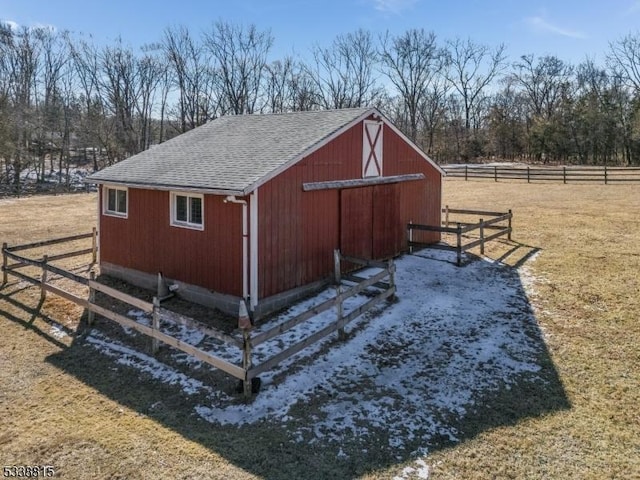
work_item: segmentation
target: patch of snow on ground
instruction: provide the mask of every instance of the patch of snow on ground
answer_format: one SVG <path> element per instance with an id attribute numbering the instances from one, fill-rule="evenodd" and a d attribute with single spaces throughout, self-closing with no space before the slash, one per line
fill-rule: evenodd
<path id="1" fill-rule="evenodd" d="M 423 459 L 418 459 L 415 463 L 416 467 L 405 467 L 402 471 L 401 476 L 395 476 L 392 480 L 406 480 L 414 478 L 417 479 L 428 479 L 430 475 L 430 468 Z"/>
<path id="2" fill-rule="evenodd" d="M 536 362 L 541 347 L 533 343 L 529 332 L 534 321 L 517 272 L 498 264 L 479 261 L 460 268 L 442 260 L 448 254 L 429 251 L 429 259 L 418 256 L 406 256 L 398 259 L 396 277 L 399 301 L 383 310 L 345 342 L 333 345 L 329 351 L 288 375 L 278 385 L 268 382 L 287 365 L 281 365 L 268 374 L 260 393 L 251 404 L 201 405 L 196 409 L 202 417 L 212 422 L 242 424 L 268 419 L 288 423 L 293 406 L 304 404 L 313 398 L 321 414 L 313 425 L 298 425 L 293 436 L 312 443 L 320 439 L 339 442 L 344 436 L 365 437 L 375 430 L 387 431 L 391 448 L 402 448 L 407 440 L 443 436 L 455 441 L 458 432 L 444 420 L 452 415 L 462 417 L 473 404 L 476 394 L 497 389 L 519 379 L 522 374 L 534 374 L 541 369 Z"/>
<path id="3" fill-rule="evenodd" d="M 459 436 L 451 420 L 464 417 L 482 396 L 520 381 L 538 381 L 538 356 L 543 348 L 536 333 L 537 326 L 518 271 L 494 262 L 474 261 L 461 268 L 454 266 L 449 252 L 429 251 L 399 258 L 396 263 L 397 302 L 383 306 L 353 321 L 346 330 L 352 333 L 346 341 L 338 342 L 334 334 L 307 348 L 260 376 L 262 384 L 260 393 L 248 404 L 206 386 L 145 355 L 106 338 L 94 330 L 87 341 L 122 364 L 133 366 L 162 381 L 179 384 L 188 394 L 202 392 L 207 400 L 194 408 L 202 418 L 213 423 L 240 425 L 268 421 L 282 426 L 293 441 L 313 444 L 319 441 L 342 444 L 347 437 L 365 447 L 369 439 L 386 438 L 390 450 L 419 447 L 422 455 L 433 439 L 446 438 L 455 442 Z M 336 312 L 332 309 L 253 349 L 253 361 L 255 366 L 335 320 Z M 201 335 L 171 321 L 165 321 L 161 328 L 182 340 L 237 364 L 242 360 L 239 348 Z M 335 288 L 328 289 L 285 312 L 276 321 L 281 322 L 335 296 Z M 370 298 L 359 294 L 345 303 L 345 314 Z M 410 473 L 418 478 L 428 478 L 428 465 L 417 464 Z M 198 364 L 196 360 L 176 350 L 174 360 Z M 130 311 L 129 315 L 142 322 L 150 321 L 142 312 Z M 273 325 L 260 326 L 254 334 Z M 369 276 L 376 271 L 360 273 Z"/>
<path id="4" fill-rule="evenodd" d="M 86 341 L 92 346 L 104 354 L 115 359 L 118 364 L 136 368 L 139 371 L 147 373 L 157 380 L 170 384 L 176 384 L 180 386 L 184 392 L 190 395 L 202 392 L 210 394 L 214 393 L 211 388 L 198 381 L 187 376 L 158 361 L 154 357 L 150 356 L 128 347 L 117 341 L 106 336 L 94 328 L 86 338 Z"/>
<path id="5" fill-rule="evenodd" d="M 51 324 L 50 332 L 53 337 L 57 339 L 63 339 L 68 336 L 63 327 L 56 323 L 52 323 L 54 324 Z"/>

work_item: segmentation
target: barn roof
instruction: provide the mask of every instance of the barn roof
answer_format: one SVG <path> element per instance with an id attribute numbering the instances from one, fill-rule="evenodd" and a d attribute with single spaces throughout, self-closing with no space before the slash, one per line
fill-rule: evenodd
<path id="1" fill-rule="evenodd" d="M 163 189 L 187 189 L 213 193 L 245 195 L 304 157 L 308 155 L 348 128 L 372 114 L 382 115 L 374 108 L 354 108 L 348 109 L 300 112 L 277 114 L 223 116 L 93 174 L 85 180 L 90 183 L 107 183 Z M 431 161 L 422 153 L 426 160 Z"/>

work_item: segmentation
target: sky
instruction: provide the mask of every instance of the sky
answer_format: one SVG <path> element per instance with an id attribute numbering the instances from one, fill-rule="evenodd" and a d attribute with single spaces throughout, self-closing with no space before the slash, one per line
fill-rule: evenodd
<path id="1" fill-rule="evenodd" d="M 228 1 L 200 0 L 167 1 L 163 0 L 117 0 L 101 1 L 73 0 L 0 0 L 0 20 L 26 26 L 48 25 L 58 29 L 91 35 L 98 44 L 108 43 L 119 36 L 134 48 L 159 40 L 165 27 L 184 24 L 194 33 L 206 30 L 216 21 L 223 20 L 238 24 L 254 24 L 261 30 L 270 29 L 275 39 L 270 59 L 280 58 L 288 54 L 307 56 L 313 45 L 327 46 L 336 35 L 349 33 L 360 28 L 369 30 L 376 35 L 389 31 L 393 36 L 412 28 L 421 28 L 435 33 L 440 41 L 458 37 L 493 46 L 505 43 L 509 57 L 514 61 L 523 54 L 552 55 L 573 63 L 579 63 L 588 57 L 603 62 L 609 43 L 627 34 L 640 32 L 640 0 L 528 0 L 486 0 L 482 1 L 426 0 L 235 0 Z"/>

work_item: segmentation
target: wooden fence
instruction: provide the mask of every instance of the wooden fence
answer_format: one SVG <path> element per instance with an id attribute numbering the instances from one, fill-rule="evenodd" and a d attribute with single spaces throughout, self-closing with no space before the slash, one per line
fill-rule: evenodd
<path id="1" fill-rule="evenodd" d="M 317 315 L 333 308 L 337 309 L 335 321 L 312 333 L 297 343 L 289 346 L 275 355 L 258 365 L 252 366 L 247 370 L 247 380 L 249 381 L 261 373 L 270 369 L 279 363 L 334 332 L 338 331 L 338 336 L 342 341 L 346 338 L 344 328 L 347 324 L 384 300 L 392 297 L 396 293 L 395 278 L 395 265 L 392 259 L 387 262 L 371 260 L 365 260 L 343 255 L 338 250 L 334 251 L 336 296 L 317 305 L 310 309 L 267 330 L 250 336 L 250 347 L 254 347 L 286 332 Z M 344 312 L 344 301 L 364 291 L 370 287 L 375 287 L 381 290 L 366 302 L 346 314 Z M 343 261 L 363 267 L 381 269 L 369 278 L 365 278 L 355 274 L 341 274 L 341 265 Z M 355 283 L 352 287 L 345 287 L 343 280 Z"/>
<path id="2" fill-rule="evenodd" d="M 503 212 L 497 212 L 461 209 L 451 209 L 447 206 L 441 210 L 444 215 L 443 225 L 423 225 L 411 223 L 407 225 L 410 250 L 417 247 L 422 248 L 426 247 L 437 249 L 452 250 L 456 252 L 456 263 L 459 267 L 462 263 L 462 253 L 480 245 L 480 253 L 484 255 L 485 243 L 503 236 L 507 236 L 508 240 L 511 240 L 513 211 Z M 454 234 L 456 238 L 456 245 L 438 244 L 427 244 L 414 241 L 415 231 L 427 231 Z M 475 222 L 455 222 L 450 219 L 452 214 L 479 216 L 479 220 Z M 478 238 L 471 238 L 468 234 L 478 230 Z M 494 233 L 487 234 L 487 230 Z"/>
<path id="3" fill-rule="evenodd" d="M 156 354 L 160 341 L 171 346 L 240 379 L 245 379 L 245 371 L 240 367 L 228 361 L 197 348 L 165 333 L 160 330 L 160 322 L 166 318 L 166 311 L 160 308 L 160 301 L 155 296 L 152 303 L 147 302 L 96 281 L 94 272 L 90 272 L 89 278 L 78 275 L 51 264 L 50 261 L 92 253 L 95 262 L 96 255 L 95 240 L 96 235 L 95 228 L 93 233 L 10 247 L 4 242 L 2 250 L 3 262 L 3 285 L 7 283 L 7 276 L 11 275 L 41 288 L 41 300 L 45 298 L 47 292 L 60 296 L 88 310 L 88 324 L 92 325 L 96 314 L 150 337 L 152 353 Z M 53 256 L 45 256 L 41 259 L 34 259 L 19 255 L 14 252 L 79 240 L 90 237 L 94 239 L 92 249 L 81 250 Z M 99 292 L 112 298 L 125 303 L 152 315 L 152 326 L 147 326 L 95 303 L 95 292 Z M 197 329 L 203 333 L 242 348 L 242 342 L 232 337 L 187 317 L 176 317 L 182 319 L 182 323 Z M 61 276 L 89 288 L 88 300 L 71 292 L 50 283 L 49 273 Z M 39 279 L 23 273 L 17 270 L 28 266 L 40 268 L 41 272 Z M 10 264 L 9 260 L 16 262 Z"/>
<path id="4" fill-rule="evenodd" d="M 512 181 L 517 180 L 529 183 L 544 182 L 581 183 L 586 182 L 591 183 L 596 182 L 606 184 L 640 183 L 640 168 L 632 167 L 568 167 L 564 166 L 556 167 L 522 167 L 469 165 L 459 166 L 446 166 L 442 166 L 448 177 L 469 179 L 486 179 L 495 181 L 504 180 Z"/>
<path id="5" fill-rule="evenodd" d="M 88 324 L 92 325 L 96 314 L 150 337 L 152 354 L 157 353 L 160 341 L 182 351 L 242 381 L 245 396 L 251 396 L 253 378 L 337 330 L 340 339 L 345 339 L 344 327 L 354 319 L 395 294 L 395 266 L 392 260 L 385 262 L 358 259 L 341 255 L 339 251 L 334 252 L 335 266 L 336 296 L 296 316 L 266 330 L 255 332 L 248 329 L 242 331 L 242 338 L 234 337 L 191 318 L 161 309 L 159 297 L 154 297 L 152 302 L 145 301 L 96 281 L 94 272 L 90 272 L 89 278 L 78 275 L 51 264 L 52 260 L 92 253 L 94 261 L 96 257 L 95 241 L 96 233 L 94 229 L 94 233 L 10 247 L 5 243 L 2 248 L 3 287 L 7 282 L 8 274 L 40 287 L 42 301 L 48 292 L 60 296 L 88 310 Z M 285 333 L 298 325 L 331 308 L 336 308 L 336 317 L 334 321 L 295 344 L 291 345 L 256 366 L 252 364 L 251 352 L 254 347 Z M 236 364 L 165 333 L 160 329 L 163 321 L 179 323 L 239 349 L 242 355 L 242 365 Z M 93 248 L 35 259 L 16 254 L 15 252 L 87 238 L 93 237 Z M 95 303 L 96 291 L 150 314 L 152 318 L 151 327 Z M 51 283 L 50 273 L 58 275 L 88 288 L 89 292 L 86 299 Z M 373 286 L 382 290 L 366 302 L 348 313 L 344 313 L 344 301 Z M 367 279 L 354 274 L 340 275 L 342 260 L 363 267 L 378 268 L 382 270 Z M 24 267 L 38 267 L 41 271 L 39 279 L 19 271 Z M 355 282 L 353 286 L 346 287 L 341 280 Z"/>

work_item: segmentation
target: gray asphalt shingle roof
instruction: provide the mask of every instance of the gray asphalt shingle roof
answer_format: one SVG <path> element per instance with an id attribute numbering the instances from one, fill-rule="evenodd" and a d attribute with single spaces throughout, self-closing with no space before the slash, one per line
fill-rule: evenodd
<path id="1" fill-rule="evenodd" d="M 249 189 L 262 179 L 286 166 L 307 152 L 313 151 L 314 147 L 341 128 L 360 118 L 377 111 L 370 108 L 349 109 L 258 115 L 224 116 L 93 174 L 86 178 L 90 183 L 111 183 L 172 188 L 187 188 L 247 193 Z"/>

